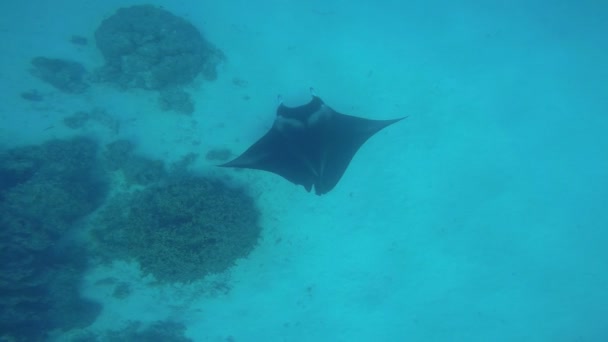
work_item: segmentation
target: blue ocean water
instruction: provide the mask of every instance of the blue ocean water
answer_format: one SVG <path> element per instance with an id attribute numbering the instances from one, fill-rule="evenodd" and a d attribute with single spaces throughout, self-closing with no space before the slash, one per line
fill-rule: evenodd
<path id="1" fill-rule="evenodd" d="M 96 73 L 107 61 L 95 30 L 119 9 L 143 3 L 113 0 L 102 2 L 68 0 L 32 3 L 7 0 L 0 3 L 0 37 L 3 46 L 0 67 L 0 258 L 0 341 L 403 341 L 608 341 L 608 232 L 608 39 L 608 5 L 600 1 L 343 1 L 233 0 L 218 2 L 147 2 L 189 22 L 225 56 L 214 65 L 215 79 L 200 75 L 174 88 L 151 84 L 148 63 L 142 67 L 122 56 L 122 72 Z M 97 255 L 93 237 L 99 215 L 118 194 L 140 191 L 164 177 L 179 177 L 183 159 L 193 153 L 200 156 L 188 164 L 188 173 L 223 178 L 246 188 L 259 210 L 261 235 L 254 249 L 225 271 L 188 283 L 157 283 L 138 259 L 105 252 L 111 263 Z M 409 118 L 378 133 L 360 149 L 336 188 L 321 198 L 273 174 L 250 170 L 240 172 L 214 167 L 220 161 L 206 156 L 228 150 L 235 155 L 245 150 L 272 126 L 278 93 L 288 105 L 302 105 L 310 99 L 309 86 L 336 111 L 372 119 Z M 31 62 L 37 57 L 76 62 L 87 71 L 63 63 L 54 79 Z M 99 165 L 114 141 L 121 141 L 110 167 Z M 126 27 L 134 33 L 141 28 L 133 18 Z M 174 76 L 186 60 L 179 60 L 169 74 Z M 138 56 L 164 56 L 148 50 Z M 103 241 L 122 242 L 122 234 Z M 141 41 L 153 41 L 159 37 L 138 36 Z M 183 90 L 194 105 L 189 109 Z"/>

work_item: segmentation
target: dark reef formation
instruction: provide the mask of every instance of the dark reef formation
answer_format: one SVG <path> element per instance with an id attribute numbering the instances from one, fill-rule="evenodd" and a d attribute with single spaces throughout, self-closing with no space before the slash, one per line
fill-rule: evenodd
<path id="1" fill-rule="evenodd" d="M 54 139 L 42 144 L 0 150 L 0 342 L 45 341 L 81 334 L 70 341 L 192 341 L 184 336 L 185 328 L 181 323 L 162 321 L 147 325 L 132 323 L 122 330 L 101 332 L 88 329 L 102 310 L 101 305 L 80 296 L 81 281 L 86 272 L 100 262 L 121 259 L 136 260 L 146 274 L 152 274 L 160 283 L 191 282 L 210 274 L 224 271 L 240 258 L 246 257 L 257 244 L 261 229 L 258 222 L 259 212 L 253 200 L 244 190 L 231 187 L 219 181 L 193 176 L 189 170 L 197 155 L 191 154 L 171 165 L 136 154 L 135 144 L 127 140 L 117 140 L 101 148 L 96 141 L 84 136 L 64 140 Z M 30 74 L 63 93 L 81 94 L 99 82 L 106 82 L 124 89 L 137 88 L 156 91 L 160 108 L 190 115 L 196 107 L 184 87 L 200 76 L 206 80 L 215 80 L 217 67 L 225 58 L 222 52 L 207 41 L 194 25 L 160 7 L 141 5 L 121 9 L 103 21 L 95 32 L 94 39 L 105 60 L 103 67 L 89 73 L 81 62 L 40 56 L 31 60 Z M 99 107 L 77 112 L 64 118 L 63 125 L 72 130 L 97 128 L 99 124 L 117 136 L 120 131 L 120 121 Z M 41 91 L 34 89 L 21 92 L 20 97 L 36 108 L 63 111 L 53 103 L 43 103 L 59 92 L 42 87 Z M 129 297 L 137 288 L 119 278 L 113 284 L 111 295 L 118 301 Z M 90 45 L 87 37 L 75 35 L 68 40 L 80 51 Z M 216 288 L 226 293 L 230 286 L 223 284 Z"/>
<path id="2" fill-rule="evenodd" d="M 0 331 L 5 337 L 20 341 L 42 341 L 47 332 L 56 329 L 65 330 L 87 326 L 92 323 L 101 309 L 100 305 L 84 299 L 78 295 L 81 277 L 87 266 L 87 253 L 80 245 L 73 234 L 79 220 L 89 214 L 101 204 L 107 192 L 106 182 L 98 171 L 100 167 L 97 152 L 97 143 L 85 138 L 76 138 L 69 140 L 54 140 L 41 145 L 16 148 L 0 153 L 0 261 Z"/>
<path id="3" fill-rule="evenodd" d="M 85 79 L 87 72 L 84 66 L 77 62 L 55 58 L 37 57 L 31 60 L 31 63 L 33 67 L 30 71 L 35 76 L 59 90 L 68 93 L 76 93 L 76 94 L 84 92 L 89 86 Z"/>
<path id="4" fill-rule="evenodd" d="M 158 103 L 162 111 L 174 111 L 178 113 L 189 114 L 194 112 L 194 103 L 190 95 L 182 88 L 192 83 L 199 74 L 209 81 L 217 79 L 217 66 L 226 59 L 223 53 L 206 39 L 194 25 L 162 8 L 150 5 L 137 5 L 118 9 L 115 14 L 105 19 L 96 30 L 94 35 L 96 44 L 104 58 L 105 64 L 89 74 L 82 64 L 69 60 L 45 57 L 36 57 L 31 60 L 32 74 L 62 92 L 77 94 L 82 93 L 89 87 L 89 83 L 105 82 L 123 89 L 139 88 L 149 90 L 159 91 Z M 24 100 L 38 102 L 45 99 L 36 91 L 24 91 L 20 94 Z M 70 42 L 81 47 L 88 45 L 87 38 L 73 35 Z"/>
<path id="5" fill-rule="evenodd" d="M 101 80 L 113 83 L 125 88 L 139 88 L 159 90 L 169 87 L 188 84 L 201 73 L 208 80 L 216 79 L 216 66 L 224 58 L 222 53 L 207 41 L 191 23 L 163 9 L 149 5 L 139 5 L 120 9 L 112 16 L 104 20 L 95 33 L 96 43 L 107 64 L 96 73 Z"/>
<path id="6" fill-rule="evenodd" d="M 180 178 L 163 185 L 155 185 L 134 193 L 114 198 L 101 214 L 99 223 L 93 231 L 93 235 L 99 246 L 99 250 L 111 258 L 133 259 L 139 262 L 143 271 L 147 274 L 152 274 L 160 283 L 189 282 L 200 279 L 208 274 L 221 272 L 232 266 L 238 258 L 246 257 L 257 244 L 261 229 L 258 223 L 259 213 L 251 197 L 241 190 L 231 188 L 220 182 L 194 177 Z"/>
<path id="7" fill-rule="evenodd" d="M 93 255 L 95 261 L 136 260 L 146 274 L 152 274 L 159 283 L 192 282 L 208 274 L 222 272 L 234 264 L 236 260 L 247 256 L 257 244 L 261 230 L 258 220 L 259 212 L 252 198 L 244 191 L 214 180 L 192 176 L 188 169 L 195 156 L 189 155 L 166 171 L 162 161 L 149 160 L 134 153 L 135 145 L 125 140 L 115 141 L 100 151 L 96 142 L 87 138 L 79 137 L 67 140 L 52 140 L 40 145 L 20 147 L 0 152 L 0 276 L 0 341 L 44 341 L 51 334 L 77 330 L 85 331 L 101 311 L 101 305 L 80 297 L 80 283 Z M 162 322 L 145 328 L 131 326 L 126 331 L 82 335 L 81 341 L 135 341 L 139 340 L 188 341 L 183 335 L 184 327 L 173 322 Z M 122 171 L 129 186 L 108 199 L 110 175 Z M 129 297 L 133 288 L 128 283 L 116 279 L 112 295 L 118 299 Z M 225 283 L 221 290 L 228 291 Z"/>

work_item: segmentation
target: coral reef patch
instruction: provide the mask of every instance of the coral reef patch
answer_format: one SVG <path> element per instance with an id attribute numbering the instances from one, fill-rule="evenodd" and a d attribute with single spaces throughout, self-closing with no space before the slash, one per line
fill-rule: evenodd
<path id="1" fill-rule="evenodd" d="M 159 283 L 190 282 L 200 279 L 208 274 L 222 272 L 234 264 L 236 260 L 247 256 L 257 244 L 261 229 L 258 222 L 259 213 L 252 198 L 242 190 L 232 188 L 221 182 L 199 177 L 190 176 L 171 180 L 165 184 L 149 186 L 143 190 L 118 196 L 112 200 L 100 215 L 100 221 L 92 232 L 94 238 L 98 243 L 100 252 L 111 258 L 134 259 L 139 263 L 144 273 L 153 275 Z"/>
<path id="2" fill-rule="evenodd" d="M 224 58 L 222 53 L 205 39 L 195 26 L 184 19 L 173 14 L 164 9 L 149 5 L 138 5 L 120 9 L 113 15 L 103 21 L 95 33 L 96 44 L 104 57 L 106 65 L 97 71 L 97 75 L 101 80 L 110 82 L 125 88 L 140 88 L 158 90 L 168 87 L 188 84 L 197 76 L 202 73 L 206 79 L 216 79 L 216 65 Z"/>
<path id="3" fill-rule="evenodd" d="M 37 57 L 30 60 L 33 67 L 30 71 L 33 75 L 57 89 L 64 92 L 78 94 L 84 92 L 89 86 L 85 79 L 87 72 L 84 66 L 77 62 L 68 60 L 53 58 L 41 57 Z"/>
<path id="4" fill-rule="evenodd" d="M 94 321 L 101 309 L 101 305 L 79 297 L 80 278 L 87 267 L 88 254 L 79 244 L 74 234 L 80 220 L 97 208 L 105 198 L 107 187 L 104 177 L 98 172 L 100 168 L 96 143 L 86 138 L 75 138 L 68 140 L 53 140 L 41 145 L 19 147 L 0 153 L 0 261 L 0 331 L 7 338 L 19 341 L 42 341 L 48 332 L 55 329 L 66 330 L 85 327 Z"/>

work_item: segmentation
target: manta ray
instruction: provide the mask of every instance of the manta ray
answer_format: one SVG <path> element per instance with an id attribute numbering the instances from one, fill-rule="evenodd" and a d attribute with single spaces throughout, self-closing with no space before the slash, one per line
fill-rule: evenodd
<path id="1" fill-rule="evenodd" d="M 301 185 L 309 192 L 314 188 L 316 195 L 322 195 L 332 190 L 338 183 L 356 153 L 366 141 L 379 131 L 407 117 L 385 120 L 373 120 L 339 113 L 328 106 L 324 102 L 311 88 L 312 99 L 306 104 L 295 107 L 285 106 L 280 95 L 275 120 L 270 130 L 237 158 L 219 166 L 224 167 L 255 169 L 274 173 L 297 185 Z"/>

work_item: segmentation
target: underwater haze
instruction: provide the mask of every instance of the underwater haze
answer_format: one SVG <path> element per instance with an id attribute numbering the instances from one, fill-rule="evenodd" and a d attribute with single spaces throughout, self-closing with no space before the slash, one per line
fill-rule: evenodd
<path id="1" fill-rule="evenodd" d="M 589 0 L 431 1 L 311 0 L 137 1 L 4 1 L 0 3 L 0 293 L 0 342 L 43 341 L 186 341 L 238 342 L 261 341 L 608 341 L 608 15 L 608 2 Z M 242 153 L 273 126 L 279 94 L 288 107 L 310 102 L 310 88 L 332 108 L 341 113 L 377 120 L 408 117 L 373 136 L 358 151 L 335 188 L 321 197 L 275 174 L 258 170 L 236 170 L 217 167 Z"/>

